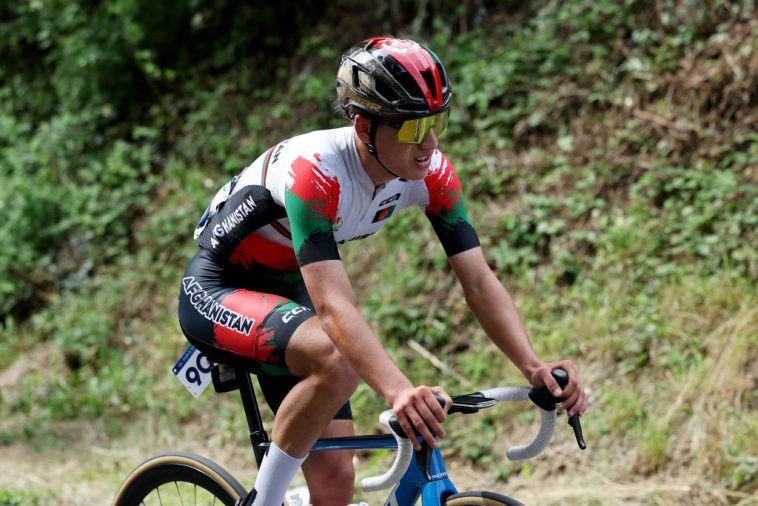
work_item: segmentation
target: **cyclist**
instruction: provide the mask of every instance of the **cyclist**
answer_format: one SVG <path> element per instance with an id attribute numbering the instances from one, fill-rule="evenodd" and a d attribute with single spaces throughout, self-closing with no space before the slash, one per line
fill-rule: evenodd
<path id="1" fill-rule="evenodd" d="M 288 485 L 301 465 L 315 506 L 348 504 L 351 500 L 354 475 L 351 452 L 307 452 L 317 438 L 353 435 L 349 398 L 362 379 L 389 403 L 403 429 L 410 437 L 415 429 L 431 444 L 446 434 L 441 425 L 447 412 L 435 400 L 434 393 L 451 402 L 443 387 L 415 386 L 395 365 L 356 306 L 355 297 L 338 252 L 338 244 L 375 234 L 401 208 L 420 207 L 429 219 L 462 286 L 467 302 L 487 334 L 535 387 L 547 386 L 555 395 L 567 397 L 562 406 L 570 414 L 585 412 L 587 401 L 576 366 L 568 360 L 548 363 L 537 358 L 510 295 L 489 268 L 465 209 L 461 186 L 453 166 L 438 148 L 438 139 L 446 131 L 452 94 L 444 66 L 430 49 L 410 40 L 380 37 L 361 42 L 343 53 L 337 77 L 337 102 L 350 126 L 303 134 L 275 144 L 217 192 L 194 233 L 200 248 L 184 274 L 179 301 L 179 322 L 189 341 L 215 359 L 258 369 L 263 394 L 276 414 L 269 451 L 261 464 L 253 491 L 239 504 L 268 506 L 281 504 Z M 569 371 L 570 383 L 561 391 L 549 372 L 557 366 Z"/>

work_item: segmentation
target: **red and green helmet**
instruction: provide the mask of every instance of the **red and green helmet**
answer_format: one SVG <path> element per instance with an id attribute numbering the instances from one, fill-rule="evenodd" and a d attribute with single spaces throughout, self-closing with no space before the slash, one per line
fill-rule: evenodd
<path id="1" fill-rule="evenodd" d="M 386 37 L 375 37 L 352 46 L 343 54 L 337 76 L 337 92 L 339 105 L 350 119 L 360 112 L 387 119 L 419 117 L 432 115 L 449 109 L 452 93 L 445 69 L 438 57 L 426 47 L 411 40 Z"/>

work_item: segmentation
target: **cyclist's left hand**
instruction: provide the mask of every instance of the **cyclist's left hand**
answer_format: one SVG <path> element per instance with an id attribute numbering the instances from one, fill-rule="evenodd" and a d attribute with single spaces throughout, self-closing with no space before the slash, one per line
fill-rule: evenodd
<path id="1" fill-rule="evenodd" d="M 532 386 L 536 388 L 541 388 L 546 387 L 554 396 L 564 398 L 564 400 L 559 407 L 560 410 L 566 410 L 569 417 L 575 414 L 581 415 L 585 412 L 588 406 L 588 402 L 586 393 L 581 383 L 578 369 L 574 363 L 569 360 L 563 360 L 558 362 L 548 363 L 544 363 L 539 367 L 533 371 L 528 379 Z M 563 369 L 568 373 L 569 381 L 565 388 L 561 389 L 556 381 L 550 373 L 557 368 Z"/>

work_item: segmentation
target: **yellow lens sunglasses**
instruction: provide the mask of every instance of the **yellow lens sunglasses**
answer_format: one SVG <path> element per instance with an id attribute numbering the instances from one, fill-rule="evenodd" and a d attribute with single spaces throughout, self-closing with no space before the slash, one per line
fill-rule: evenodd
<path id="1" fill-rule="evenodd" d="M 418 144 L 423 142 L 433 127 L 437 137 L 442 136 L 447 130 L 450 111 L 449 109 L 433 115 L 409 119 L 403 121 L 397 122 L 382 120 L 382 122 L 391 126 L 397 130 L 397 139 L 399 143 Z"/>

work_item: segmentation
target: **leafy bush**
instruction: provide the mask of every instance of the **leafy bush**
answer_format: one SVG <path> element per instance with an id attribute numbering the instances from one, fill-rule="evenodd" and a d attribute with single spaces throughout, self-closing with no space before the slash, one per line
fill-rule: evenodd
<path id="1" fill-rule="evenodd" d="M 35 178 L 6 177 L 0 189 L 0 210 L 5 219 L 0 222 L 0 233 L 7 238 L 0 250 L 0 314 L 7 314 L 21 301 L 33 300 L 36 294 L 50 288 L 57 280 L 58 271 L 56 254 L 66 241 L 65 228 L 60 226 L 64 213 L 62 206 L 65 196 L 39 176 Z"/>
<path id="2" fill-rule="evenodd" d="M 0 246 L 0 292 L 1 296 L 0 315 L 28 313 L 63 286 L 81 281 L 96 267 L 129 251 L 131 238 L 131 223 L 148 203 L 156 179 L 151 176 L 154 149 L 146 144 L 141 145 L 118 141 L 102 161 L 97 156 L 79 157 L 70 153 L 55 154 L 69 159 L 60 170 L 55 161 L 43 163 L 44 157 L 52 153 L 41 150 L 37 155 L 44 170 L 26 168 L 22 145 L 9 151 L 10 172 L 5 175 L 5 183 L 0 190 L 0 206 L 7 219 L 0 223 L 0 232 L 10 239 Z M 82 164 L 75 168 L 67 166 L 76 158 Z"/>
<path id="3" fill-rule="evenodd" d="M 470 2 L 404 0 L 367 7 L 349 0 L 321 7 L 307 2 L 294 11 L 283 3 L 105 1 L 93 4 L 56 1 L 6 3 L 0 16 L 0 192 L 0 324 L 7 349 L 2 366 L 45 345 L 55 350 L 54 374 L 36 369 L 23 377 L 2 404 L 3 439 L 46 437 L 57 420 L 91 416 L 118 425 L 148 409 L 183 424 L 208 405 L 179 403 L 164 384 L 167 366 L 183 343 L 173 312 L 179 276 L 195 250 L 191 229 L 215 188 L 277 140 L 307 130 L 341 125 L 331 112 L 333 77 L 341 49 L 368 35 L 361 26 L 428 41 L 445 62 L 453 84 L 455 109 L 443 148 L 461 175 L 469 209 L 493 267 L 514 293 L 540 356 L 578 359 L 593 385 L 593 422 L 603 474 L 627 479 L 630 468 L 643 475 L 683 469 L 698 477 L 705 462 L 721 497 L 755 491 L 754 397 L 746 389 L 750 360 L 755 361 L 754 317 L 758 199 L 755 182 L 758 142 L 753 126 L 758 77 L 751 2 L 610 1 Z M 415 380 L 463 387 L 460 376 L 481 384 L 522 379 L 475 325 L 424 214 L 411 211 L 395 217 L 381 234 L 364 243 L 345 246 L 347 265 L 367 315 L 395 361 Z M 709 430 L 724 418 L 720 441 L 705 433 L 685 440 L 666 428 L 672 423 L 698 429 L 693 412 L 709 418 Z M 369 417 L 385 404 L 362 385 L 354 405 L 360 424 L 373 431 Z M 462 437 L 454 454 L 489 467 L 493 452 Z M 711 372 L 736 374 L 724 388 L 729 407 L 702 393 L 717 383 Z M 546 473 L 538 464 L 498 468 L 498 477 Z M 406 341 L 412 338 L 451 368 L 440 371 Z M 0 502 L 45 502 L 21 493 L 0 491 Z M 510 432 L 529 419 L 497 420 Z M 241 418 L 238 408 L 225 406 L 221 419 Z M 716 450 L 690 448 L 692 442 L 709 440 Z M 474 428 L 491 435 L 494 425 L 485 420 Z M 565 468 L 560 462 L 549 473 L 559 477 Z"/>

